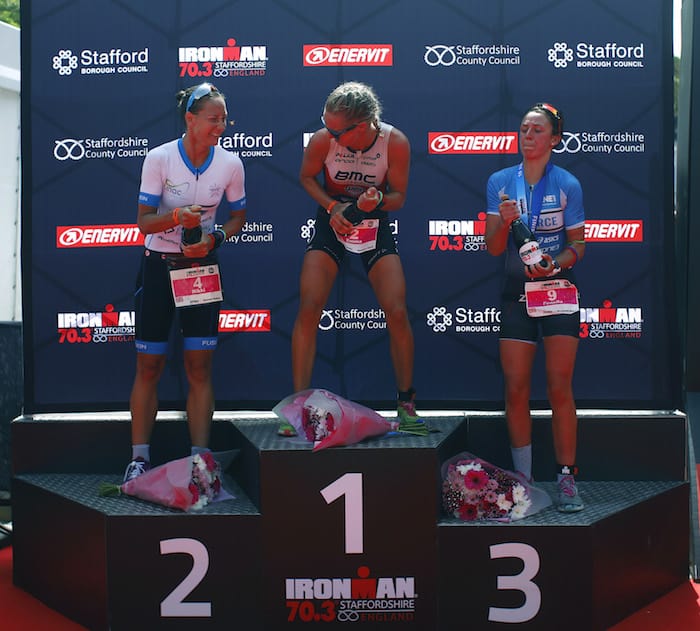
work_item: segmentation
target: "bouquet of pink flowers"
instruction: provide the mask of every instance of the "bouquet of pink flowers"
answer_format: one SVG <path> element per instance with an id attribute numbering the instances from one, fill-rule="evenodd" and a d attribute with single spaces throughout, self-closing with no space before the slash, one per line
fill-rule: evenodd
<path id="1" fill-rule="evenodd" d="M 128 495 L 169 507 L 185 511 L 201 509 L 211 502 L 234 498 L 223 489 L 221 482 L 221 466 L 211 451 L 202 453 L 178 459 L 156 467 L 131 480 L 120 485 L 103 483 L 100 487 L 99 494 L 105 496 Z"/>
<path id="2" fill-rule="evenodd" d="M 327 447 L 354 444 L 368 437 L 381 435 L 398 430 L 399 425 L 398 421 L 389 421 L 371 409 L 322 389 L 309 389 L 291 395 L 282 400 L 273 408 L 273 412 L 281 419 L 292 425 L 299 435 L 314 443 L 314 452 Z"/>
<path id="3" fill-rule="evenodd" d="M 513 472 L 499 468 L 469 453 L 465 452 L 448 460 L 442 467 L 442 493 L 443 507 L 448 514 L 465 521 L 492 520 L 508 522 L 521 519 L 534 514 L 553 503 L 547 493 L 524 480 L 522 476 Z"/>

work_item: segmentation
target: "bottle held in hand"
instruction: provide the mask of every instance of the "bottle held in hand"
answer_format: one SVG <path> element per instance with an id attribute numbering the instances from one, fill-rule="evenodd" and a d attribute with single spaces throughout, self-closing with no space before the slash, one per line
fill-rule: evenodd
<path id="1" fill-rule="evenodd" d="M 192 245 L 200 242 L 202 237 L 202 232 L 201 225 L 198 225 L 192 228 L 188 228 L 182 227 L 181 240 L 182 245 Z M 201 212 L 201 207 L 197 205 L 193 205 L 189 207 L 190 212 Z"/>
<path id="2" fill-rule="evenodd" d="M 543 259 L 541 250 L 538 242 L 536 238 L 529 228 L 520 218 L 516 218 L 511 224 L 511 232 L 522 261 L 526 265 L 531 265 L 540 264 L 541 267 L 548 267 L 547 261 Z M 509 197 L 506 195 L 501 195 L 501 200 L 506 201 Z"/>

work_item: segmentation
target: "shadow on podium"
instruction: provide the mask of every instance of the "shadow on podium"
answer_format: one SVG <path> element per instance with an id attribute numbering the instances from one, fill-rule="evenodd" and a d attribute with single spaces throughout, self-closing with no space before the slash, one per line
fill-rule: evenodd
<path id="1" fill-rule="evenodd" d="M 91 629 L 236 629 L 273 631 L 293 627 L 447 630 L 516 628 L 531 629 L 605 629 L 689 579 L 689 488 L 687 466 L 687 418 L 676 412 L 579 411 L 579 487 L 587 509 L 567 516 L 550 507 L 515 523 L 465 522 L 446 516 L 441 507 L 441 464 L 464 450 L 505 469 L 511 466 L 504 415 L 486 412 L 432 412 L 425 415 L 435 432 L 423 437 L 389 434 L 349 446 L 314 451 L 305 439 L 277 437 L 277 420 L 269 413 L 218 412 L 212 427 L 212 450 L 240 450 L 225 474 L 225 485 L 234 498 L 208 505 L 202 511 L 185 513 L 126 497 L 99 497 L 100 482 L 119 483 L 130 454 L 129 415 L 109 413 L 20 416 L 12 422 L 13 462 L 12 478 L 14 582 L 49 606 Z M 165 413 L 158 416 L 152 442 L 154 466 L 189 453 L 187 426 L 181 413 Z M 534 475 L 538 485 L 554 496 L 554 463 L 549 415 L 534 413 Z"/>

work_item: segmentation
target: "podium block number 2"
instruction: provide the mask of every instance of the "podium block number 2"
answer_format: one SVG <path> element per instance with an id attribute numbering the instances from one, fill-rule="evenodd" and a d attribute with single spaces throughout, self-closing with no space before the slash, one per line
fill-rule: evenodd
<path id="1" fill-rule="evenodd" d="M 161 617 L 211 617 L 211 602 L 183 602 L 186 597 L 197 587 L 206 574 L 209 566 L 209 557 L 207 549 L 200 541 L 189 538 L 176 538 L 159 542 L 161 555 L 177 553 L 188 554 L 192 559 L 193 563 L 192 568 L 185 578 L 177 586 L 161 603 L 160 607 Z"/>
<path id="2" fill-rule="evenodd" d="M 363 508 L 362 485 L 362 473 L 347 473 L 320 491 L 327 505 L 341 497 L 345 497 L 345 554 L 360 554 L 364 553 L 363 530 Z"/>

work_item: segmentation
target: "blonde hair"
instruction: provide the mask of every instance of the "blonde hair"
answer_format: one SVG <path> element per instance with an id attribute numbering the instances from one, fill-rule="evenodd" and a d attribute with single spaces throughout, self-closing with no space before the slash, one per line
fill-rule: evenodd
<path id="1" fill-rule="evenodd" d="M 370 86 L 359 82 L 346 82 L 335 88 L 327 98 L 324 108 L 327 112 L 341 114 L 345 116 L 349 122 L 369 120 L 374 122 L 378 127 L 382 110 L 378 97 Z"/>

